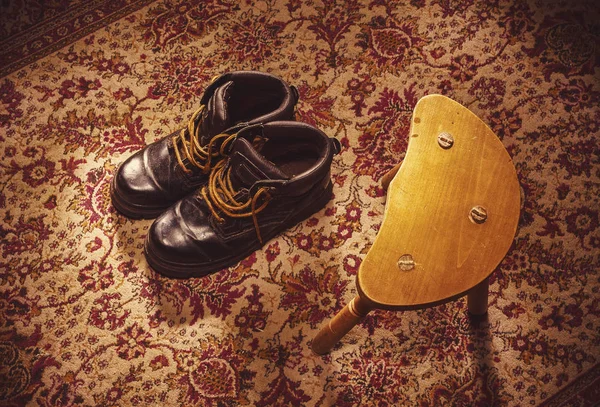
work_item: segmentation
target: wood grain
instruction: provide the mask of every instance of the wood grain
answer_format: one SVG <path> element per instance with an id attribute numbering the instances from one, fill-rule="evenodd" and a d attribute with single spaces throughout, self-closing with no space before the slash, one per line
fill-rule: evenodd
<path id="1" fill-rule="evenodd" d="M 429 95 L 417 102 L 413 115 L 406 157 L 389 185 L 383 223 L 374 243 L 360 267 L 357 278 L 358 293 L 379 308 L 396 310 L 422 308 L 458 298 L 486 279 L 498 265 L 511 245 L 517 228 L 520 206 L 520 190 L 515 170 L 510 157 L 497 137 L 478 117 L 457 102 L 440 95 Z M 487 211 L 487 220 L 481 224 L 474 223 L 468 215 L 474 206 L 483 206 Z M 452 147 L 444 150 L 438 143 L 438 135 L 443 132 L 451 134 L 455 141 Z M 410 255 L 414 260 L 414 268 L 405 272 L 398 267 L 398 260 L 404 255 Z"/>

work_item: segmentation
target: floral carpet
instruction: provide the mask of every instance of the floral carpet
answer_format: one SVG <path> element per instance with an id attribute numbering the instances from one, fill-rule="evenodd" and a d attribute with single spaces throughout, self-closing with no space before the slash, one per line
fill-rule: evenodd
<path id="1" fill-rule="evenodd" d="M 193 406 L 593 406 L 600 401 L 600 12 L 596 1 L 419 0 L 404 1 L 196 0 L 123 1 L 31 1 L 3 2 L 0 107 L 0 406 L 146 405 Z M 314 125 L 340 140 L 344 148 L 333 164 L 334 198 L 322 211 L 274 239 L 243 262 L 205 278 L 170 280 L 150 270 L 142 254 L 143 242 L 151 221 L 133 221 L 116 214 L 109 201 L 109 183 L 118 164 L 143 146 L 184 126 L 212 76 L 242 68 L 276 73 L 300 90 L 297 119 Z M 324 358 L 310 353 L 310 342 L 320 327 L 356 294 L 355 275 L 380 226 L 385 200 L 380 180 L 405 154 L 411 112 L 420 96 L 442 93 L 469 107 L 496 132 L 514 160 L 524 197 L 518 233 L 506 258 L 491 277 L 489 314 L 481 320 L 470 320 L 464 299 L 425 310 L 398 313 L 375 311 Z"/>

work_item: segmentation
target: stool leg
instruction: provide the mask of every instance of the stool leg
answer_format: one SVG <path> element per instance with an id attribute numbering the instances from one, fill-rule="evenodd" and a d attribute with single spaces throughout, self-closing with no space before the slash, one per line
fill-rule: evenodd
<path id="1" fill-rule="evenodd" d="M 319 332 L 313 340 L 311 347 L 314 353 L 321 355 L 330 351 L 336 343 L 367 315 L 371 309 L 365 301 L 359 296 L 357 296 L 347 305 L 332 319 Z"/>
<path id="2" fill-rule="evenodd" d="M 390 170 L 382 177 L 381 184 L 383 188 L 383 189 L 387 191 L 389 185 L 399 170 L 402 164 L 402 161 L 399 163 Z"/>
<path id="3" fill-rule="evenodd" d="M 467 303 L 469 312 L 474 315 L 483 315 L 487 312 L 488 306 L 489 277 L 474 287 L 468 292 L 467 297 Z"/>

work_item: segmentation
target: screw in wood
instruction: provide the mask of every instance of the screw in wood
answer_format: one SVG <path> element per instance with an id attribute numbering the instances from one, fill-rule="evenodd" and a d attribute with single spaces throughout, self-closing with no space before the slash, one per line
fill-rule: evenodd
<path id="1" fill-rule="evenodd" d="M 484 223 L 487 219 L 487 209 L 479 205 L 472 208 L 469 215 L 471 220 L 476 224 L 480 224 Z"/>
<path id="2" fill-rule="evenodd" d="M 444 149 L 448 149 L 452 147 L 454 143 L 454 139 L 452 135 L 450 133 L 446 132 L 442 132 L 437 136 L 438 144 Z"/>
<path id="3" fill-rule="evenodd" d="M 398 268 L 403 271 L 409 271 L 413 269 L 414 269 L 415 265 L 414 259 L 413 259 L 412 255 L 408 254 L 403 254 L 400 258 L 397 263 Z"/>

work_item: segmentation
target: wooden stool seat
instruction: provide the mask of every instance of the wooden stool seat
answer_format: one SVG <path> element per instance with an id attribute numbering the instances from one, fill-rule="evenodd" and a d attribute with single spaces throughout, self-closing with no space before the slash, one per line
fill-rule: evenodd
<path id="1" fill-rule="evenodd" d="M 321 331 L 313 341 L 312 349 L 319 355 L 326 352 L 372 309 L 403 310 L 419 309 L 447 302 L 467 294 L 469 310 L 475 314 L 484 314 L 487 310 L 488 278 L 506 254 L 513 240 L 518 223 L 520 208 L 520 190 L 515 170 L 510 157 L 498 138 L 478 117 L 457 102 L 440 95 L 430 95 L 420 99 L 414 110 L 405 160 L 393 169 L 383 180 L 384 185 L 389 184 L 382 225 L 372 246 L 360 266 L 356 282 L 359 295 L 327 325 Z"/>

